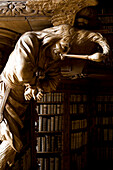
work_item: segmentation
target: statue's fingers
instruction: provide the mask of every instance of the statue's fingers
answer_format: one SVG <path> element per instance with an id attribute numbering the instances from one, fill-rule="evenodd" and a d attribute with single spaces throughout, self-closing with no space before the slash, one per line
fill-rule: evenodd
<path id="1" fill-rule="evenodd" d="M 40 93 L 41 97 L 43 97 L 43 93 Z"/>
<path id="2" fill-rule="evenodd" d="M 30 94 L 27 95 L 27 100 L 30 100 L 32 97 L 32 95 Z"/>
<path id="3" fill-rule="evenodd" d="M 41 100 L 42 97 L 38 95 L 37 98 L 39 100 Z"/>
<path id="4" fill-rule="evenodd" d="M 25 96 L 25 100 L 29 100 L 28 96 Z"/>
<path id="5" fill-rule="evenodd" d="M 37 97 L 39 101 L 41 98 L 40 96 Z"/>

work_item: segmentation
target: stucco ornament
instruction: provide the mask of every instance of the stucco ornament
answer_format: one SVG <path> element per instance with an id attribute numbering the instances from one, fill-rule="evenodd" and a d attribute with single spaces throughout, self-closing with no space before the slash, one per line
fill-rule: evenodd
<path id="1" fill-rule="evenodd" d="M 30 9 L 26 6 L 26 2 L 21 2 L 15 1 L 17 2 L 13 1 L 14 2 L 8 1 L 9 2 L 5 1 L 7 2 L 0 2 L 0 16 L 32 16 L 37 15 L 37 10 L 34 10 Z"/>
<path id="2" fill-rule="evenodd" d="M 95 6 L 97 5 L 97 1 L 95 0 L 55 0 L 28 0 L 26 3 L 27 9 L 38 10 L 39 15 L 40 14 L 43 14 L 47 16 L 51 16 L 51 21 L 54 27 L 55 26 L 63 24 L 68 24 L 72 26 L 73 26 L 76 14 L 82 9 L 89 6 Z"/>
<path id="3" fill-rule="evenodd" d="M 77 13 L 79 11 L 84 8 L 89 6 L 93 6 L 97 5 L 97 1 L 95 0 L 55 0 L 30 0 L 26 1 L 4 1 L 6 2 L 1 1 L 0 4 L 0 16 L 49 16 L 54 27 L 55 26 L 62 24 L 68 24 L 72 26 L 73 26 L 74 20 Z"/>

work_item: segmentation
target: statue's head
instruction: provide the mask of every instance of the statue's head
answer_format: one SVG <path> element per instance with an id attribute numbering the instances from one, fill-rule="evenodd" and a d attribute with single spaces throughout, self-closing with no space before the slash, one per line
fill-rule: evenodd
<path id="1" fill-rule="evenodd" d="M 38 38 L 42 40 L 42 46 L 46 48 L 46 51 L 47 49 L 50 54 L 51 52 L 51 57 L 56 60 L 59 59 L 63 60 L 63 56 L 60 54 L 64 54 L 68 53 L 68 52 L 70 48 L 70 44 L 75 31 L 74 32 L 74 28 L 68 25 L 61 25 L 59 26 L 53 27 L 42 30 L 44 31 L 38 32 L 37 31 Z"/>

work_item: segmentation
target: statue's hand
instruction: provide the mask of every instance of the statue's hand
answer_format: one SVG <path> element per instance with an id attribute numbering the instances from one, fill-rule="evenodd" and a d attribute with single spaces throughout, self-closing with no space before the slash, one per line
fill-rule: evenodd
<path id="1" fill-rule="evenodd" d="M 31 98 L 35 98 L 33 99 L 36 100 L 37 89 L 35 89 L 29 88 L 25 90 L 24 95 L 25 100 L 31 100 Z"/>
<path id="2" fill-rule="evenodd" d="M 43 94 L 40 90 L 36 96 L 38 102 L 39 101 L 40 101 L 43 96 Z"/>
<path id="3" fill-rule="evenodd" d="M 88 59 L 96 62 L 100 62 L 105 59 L 105 55 L 102 54 L 104 53 L 97 53 L 99 52 L 95 53 L 91 55 L 88 56 Z"/>

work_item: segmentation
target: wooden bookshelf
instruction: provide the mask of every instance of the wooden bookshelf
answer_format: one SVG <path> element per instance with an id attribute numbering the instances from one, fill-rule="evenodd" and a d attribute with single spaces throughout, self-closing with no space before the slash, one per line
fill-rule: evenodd
<path id="1" fill-rule="evenodd" d="M 108 89 L 107 86 L 105 90 L 105 85 L 100 85 L 96 91 L 92 92 L 91 97 L 91 105 L 90 128 L 90 154 L 89 152 L 90 157 L 89 162 L 91 163 L 90 168 L 92 164 L 94 165 L 93 170 L 98 168 L 99 169 L 101 168 L 105 170 L 105 169 L 112 170 L 113 168 L 112 162 L 113 160 L 113 142 L 112 144 L 113 138 L 113 120 L 112 116 L 113 106 L 113 94 L 112 87 L 110 87 L 110 84 Z"/>
<path id="2" fill-rule="evenodd" d="M 37 165 L 37 169 L 42 170 L 43 170 L 45 166 L 45 170 L 47 169 L 47 170 L 51 169 L 51 170 L 55 169 L 56 170 L 61 170 L 62 160 L 62 137 L 63 139 L 62 121 L 64 113 L 64 104 L 63 106 L 64 100 L 64 93 L 60 92 L 55 92 L 51 93 L 44 93 L 44 95 L 41 101 L 36 103 L 36 113 L 38 117 L 38 120 L 34 120 L 36 121 L 35 124 L 36 142 L 37 146 L 36 144 Z"/>
<path id="3" fill-rule="evenodd" d="M 113 89 L 112 91 L 113 83 L 113 61 L 112 57 L 113 47 L 113 11 L 106 9 L 105 11 L 104 7 L 99 7 L 98 14 L 98 18 L 101 22 L 100 27 L 97 31 L 103 34 L 106 38 L 110 47 L 110 53 L 108 58 L 104 61 L 99 63 L 91 62 L 89 60 L 81 72 L 87 76 L 82 78 L 77 78 L 77 76 L 75 80 L 66 79 L 64 78 L 56 91 L 51 93 L 45 93 L 41 101 L 36 103 L 35 108 L 35 131 L 36 139 L 35 146 L 37 169 L 41 170 L 95 170 L 105 169 L 109 170 L 113 170 L 112 160 L 113 162 L 113 143 L 112 145 L 113 137 L 113 118 L 112 114 L 113 110 Z M 74 62 L 72 60 L 69 65 L 66 62 L 66 68 L 62 71 L 72 72 L 70 65 Z"/>
<path id="4" fill-rule="evenodd" d="M 107 163 L 112 164 L 113 158 L 113 146 L 112 142 L 113 138 L 113 118 L 112 114 L 113 108 L 113 92 L 111 82 L 107 81 L 107 86 L 103 80 L 96 81 L 91 78 L 89 79 L 80 79 L 73 81 L 68 80 L 64 81 L 60 84 L 58 89 L 55 93 L 62 93 L 62 100 L 56 102 L 56 99 L 48 102 L 48 100 L 46 97 L 46 101 L 41 101 L 35 104 L 35 109 L 36 113 L 35 114 L 38 119 L 35 119 L 35 129 L 36 143 L 35 148 L 37 164 L 37 169 L 42 170 L 75 170 L 89 170 L 92 168 L 92 170 L 96 169 L 98 170 L 102 165 L 103 169 L 107 166 Z M 55 111 L 55 115 L 54 112 L 49 113 L 48 111 L 44 113 L 40 112 L 40 105 L 49 105 L 56 105 L 62 106 L 62 114 L 58 110 L 59 115 L 56 108 Z M 47 127 L 49 118 L 49 124 L 54 120 L 54 127 L 55 125 L 55 116 L 62 117 L 61 130 L 55 130 L 55 127 L 50 130 L 49 131 Z M 52 95 L 52 97 L 54 92 L 50 94 L 45 93 L 45 96 Z M 40 126 L 40 122 L 41 120 L 42 131 L 39 130 Z M 46 118 L 44 122 L 42 118 Z M 108 170 L 112 170 L 109 167 Z M 41 100 L 45 100 L 44 98 Z M 48 107 L 46 106 L 46 110 Z M 58 124 L 58 118 L 57 122 Z"/>
<path id="5" fill-rule="evenodd" d="M 99 11 L 98 15 L 98 19 L 100 23 L 101 27 L 101 30 L 107 31 L 105 32 L 108 33 L 112 34 L 113 32 L 113 13 L 109 13 L 112 11 L 109 12 L 109 10 L 105 12 L 103 8 L 102 7 L 101 11 Z"/>
<path id="6" fill-rule="evenodd" d="M 83 168 L 87 167 L 87 141 L 87 106 L 88 100 L 87 96 L 86 91 L 78 92 L 78 88 L 71 91 L 70 84 L 64 85 L 64 83 L 59 86 L 59 88 L 56 92 L 48 93 L 44 93 L 43 99 L 39 102 L 36 103 L 35 108 L 35 116 L 36 114 L 35 125 L 36 147 L 35 146 L 37 161 L 37 169 L 42 170 L 44 170 L 45 165 L 46 167 L 45 170 L 69 170 L 69 168 L 74 169 L 76 164 L 76 167 Z M 76 124 L 78 121 L 78 127 Z M 74 143 L 76 140 L 76 146 Z M 79 155 L 81 154 L 82 156 Z"/>

